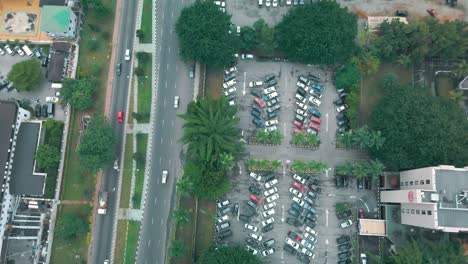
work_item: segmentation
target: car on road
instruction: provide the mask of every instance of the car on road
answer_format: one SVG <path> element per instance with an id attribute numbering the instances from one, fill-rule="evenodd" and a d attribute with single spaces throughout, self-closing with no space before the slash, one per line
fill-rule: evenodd
<path id="1" fill-rule="evenodd" d="M 263 250 L 262 253 L 263 256 L 267 256 L 272 254 L 276 251 L 275 250 L 274 248 L 268 248 L 270 249 Z M 272 0 L 274 1 L 273 4 L 275 3 L 276 0 Z M 274 6 L 276 5 L 272 5 Z"/>
<path id="2" fill-rule="evenodd" d="M 180 98 L 179 96 L 175 96 L 174 99 L 174 107 L 176 110 L 179 106 L 179 102 Z"/>
<path id="3" fill-rule="evenodd" d="M 437 12 L 433 8 L 429 8 L 425 10 L 430 14 L 428 15 L 430 15 L 435 18 L 438 16 Z"/>
<path id="4" fill-rule="evenodd" d="M 293 226 L 298 227 L 301 225 L 300 221 L 296 220 L 298 219 L 288 217 L 286 220 L 287 223 Z"/>
<path id="5" fill-rule="evenodd" d="M 273 223 L 274 223 L 275 220 L 274 217 L 271 217 L 261 222 L 262 226 L 264 227 Z"/>
<path id="6" fill-rule="evenodd" d="M 264 196 L 267 197 L 278 192 L 277 188 L 275 187 L 273 187 L 269 189 L 265 191 L 264 192 Z"/>
<path id="7" fill-rule="evenodd" d="M 258 254 L 258 251 L 254 248 L 249 245 L 247 245 L 246 244 L 245 249 L 253 255 L 254 255 L 254 256 Z"/>
<path id="8" fill-rule="evenodd" d="M 296 181 L 292 181 L 294 182 L 292 183 L 293 187 L 297 189 L 301 192 L 304 192 L 305 191 L 305 187 L 303 185 Z"/>
<path id="9" fill-rule="evenodd" d="M 289 245 L 295 249 L 298 250 L 300 246 L 299 244 L 288 237 L 285 239 L 285 243 Z"/>
<path id="10" fill-rule="evenodd" d="M 267 211 L 264 211 L 262 214 L 264 218 L 265 216 L 265 218 L 275 214 L 275 210 L 273 208 Z"/>
<path id="11" fill-rule="evenodd" d="M 246 223 L 244 226 L 245 228 L 254 232 L 257 232 L 258 231 L 258 227 L 254 226 L 250 224 Z"/>
<path id="12" fill-rule="evenodd" d="M 125 51 L 125 57 L 124 55 L 125 61 L 129 61 L 130 59 L 130 51 L 131 50 L 127 49 Z"/>
<path id="13" fill-rule="evenodd" d="M 278 183 L 278 180 L 276 179 L 272 179 L 274 180 L 269 181 L 264 184 L 264 187 L 267 188 L 267 189 L 272 187 Z"/>
<path id="14" fill-rule="evenodd" d="M 119 77 L 121 74 L 121 69 L 122 63 L 118 63 L 116 67 L 116 73 Z"/>
<path id="15" fill-rule="evenodd" d="M 300 191 L 292 187 L 290 187 L 289 192 L 296 196 L 296 197 L 301 198 L 303 195 Z"/>
<path id="16" fill-rule="evenodd" d="M 217 204 L 217 208 L 220 209 L 224 207 L 229 205 L 230 203 L 230 202 L 227 198 L 226 200 L 218 202 Z"/>
<path id="17" fill-rule="evenodd" d="M 247 189 L 252 193 L 256 195 L 261 195 L 261 190 L 255 186 L 251 185 L 253 186 L 251 186 Z"/>
<path id="18" fill-rule="evenodd" d="M 241 59 L 254 59 L 254 55 L 250 54 L 241 54 Z"/>
<path id="19" fill-rule="evenodd" d="M 261 242 L 263 238 L 263 237 L 259 235 L 254 233 L 250 233 L 249 236 L 250 237 L 256 240 L 257 241 Z"/>
<path id="20" fill-rule="evenodd" d="M 279 198 L 279 194 L 275 193 L 277 194 L 274 194 L 266 198 L 266 200 L 269 204 L 270 203 L 278 199 Z"/>
<path id="21" fill-rule="evenodd" d="M 262 201 L 259 197 L 252 194 L 249 194 L 249 198 L 250 200 L 258 205 L 258 204 L 262 204 Z"/>
<path id="22" fill-rule="evenodd" d="M 353 223 L 351 219 L 347 219 L 349 220 L 344 221 L 339 224 L 340 228 L 344 229 L 345 228 L 350 227 Z"/>

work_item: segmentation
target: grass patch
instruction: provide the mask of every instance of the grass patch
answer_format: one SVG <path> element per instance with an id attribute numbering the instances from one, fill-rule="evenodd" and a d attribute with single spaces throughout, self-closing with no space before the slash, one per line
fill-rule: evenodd
<path id="1" fill-rule="evenodd" d="M 143 5 L 143 10 L 141 22 L 141 29 L 143 32 L 143 36 L 144 37 L 140 38 L 140 43 L 151 43 L 152 41 L 152 9 L 153 11 L 152 4 L 152 0 L 144 0 Z"/>
<path id="2" fill-rule="evenodd" d="M 128 208 L 130 199 L 131 187 L 132 172 L 133 166 L 133 134 L 127 134 L 126 137 L 125 153 L 124 160 L 123 175 L 122 182 L 122 186 L 120 200 L 120 208 Z"/>
<path id="3" fill-rule="evenodd" d="M 133 83 L 135 82 L 132 82 L 130 86 L 130 93 L 129 106 L 128 110 L 129 108 L 128 123 L 128 124 L 133 125 L 134 123 L 134 119 L 132 114 L 134 110 L 134 95 L 133 93 L 134 87 Z"/>
<path id="4" fill-rule="evenodd" d="M 221 96 L 223 80 L 224 73 L 222 68 L 215 68 L 207 67 L 206 74 L 206 94 L 211 96 L 213 98 L 217 98 Z"/>
<path id="5" fill-rule="evenodd" d="M 86 262 L 88 245 L 87 240 L 87 234 L 83 234 L 73 239 L 68 239 L 66 240 L 55 235 L 54 236 L 54 242 L 52 247 L 51 263 L 70 263 L 73 259 L 73 263 L 83 263 L 80 261 Z M 91 211 L 90 206 L 84 205 L 59 205 L 58 212 L 58 218 L 62 217 L 66 215 L 71 215 L 74 217 L 79 217 L 84 219 L 88 219 L 90 215 Z"/>
<path id="6" fill-rule="evenodd" d="M 125 264 L 131 264 L 135 263 L 136 252 L 137 248 L 137 244 L 139 236 L 140 222 L 133 221 L 129 221 L 128 224 L 128 228 L 126 244 L 125 249 Z"/>
<path id="7" fill-rule="evenodd" d="M 345 202 L 339 202 L 335 204 L 336 213 L 339 214 L 343 212 L 352 208 L 354 207 L 349 203 Z"/>
<path id="8" fill-rule="evenodd" d="M 448 92 L 456 88 L 453 81 L 448 74 L 438 74 L 436 78 L 436 95 L 440 97 L 449 98 L 449 96 Z"/>
<path id="9" fill-rule="evenodd" d="M 116 254 L 114 260 L 115 263 L 123 263 L 124 261 L 125 253 L 126 239 L 127 233 L 128 221 L 126 220 L 119 220 L 118 222 L 117 229 L 116 250 Z"/>
<path id="10" fill-rule="evenodd" d="M 50 50 L 50 46 L 52 45 L 48 44 L 42 44 L 44 45 L 39 45 L 39 47 L 41 50 L 42 54 L 46 54 L 48 55 Z"/>
<path id="11" fill-rule="evenodd" d="M 378 71 L 374 74 L 366 76 L 362 79 L 361 93 L 360 108 L 360 121 L 361 125 L 368 124 L 371 115 L 375 107 L 383 95 L 383 89 L 380 84 L 380 80 L 386 75 L 392 73 L 399 77 L 400 82 L 403 84 L 409 84 L 412 79 L 411 72 L 411 68 L 406 68 L 405 66 L 394 64 L 384 63 L 380 65 L 380 66 Z"/>
<path id="12" fill-rule="evenodd" d="M 135 188 L 134 192 L 133 203 L 134 208 L 140 208 L 141 204 L 141 200 L 143 189 L 145 166 L 146 153 L 147 149 L 148 135 L 146 134 L 136 134 L 137 142 L 137 152 L 139 157 L 142 157 L 136 160 L 136 165 Z"/>
<path id="13" fill-rule="evenodd" d="M 146 113 L 150 113 L 151 109 L 152 88 L 151 83 L 152 56 L 150 53 L 147 60 L 139 61 L 139 65 L 138 67 L 143 69 L 143 75 L 138 77 L 138 104 L 137 109 L 138 113 L 142 114 Z"/>
<path id="14" fill-rule="evenodd" d="M 180 206 L 187 210 L 191 210 L 192 212 L 190 216 L 190 219 L 188 223 L 183 225 L 179 224 L 176 225 L 176 233 L 175 240 L 180 240 L 184 242 L 185 249 L 183 257 L 179 258 L 171 258 L 171 264 L 178 264 L 193 263 L 193 249 L 195 226 L 195 200 L 191 197 L 181 197 L 180 202 Z"/>
<path id="15" fill-rule="evenodd" d="M 216 208 L 215 201 L 209 200 L 199 200 L 198 207 L 197 225 L 196 229 L 195 248 L 195 261 L 210 247 L 213 242 L 214 232 L 215 219 L 213 218 L 216 214 Z"/>

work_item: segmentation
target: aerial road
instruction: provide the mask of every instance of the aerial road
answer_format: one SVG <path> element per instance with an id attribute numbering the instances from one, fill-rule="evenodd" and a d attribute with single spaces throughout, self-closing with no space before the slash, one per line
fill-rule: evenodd
<path id="1" fill-rule="evenodd" d="M 112 127 L 117 140 L 116 149 L 116 155 L 121 161 L 120 152 L 122 147 L 124 132 L 124 128 L 123 124 L 117 122 L 117 112 L 126 110 L 129 85 L 131 65 L 131 61 L 124 61 L 125 49 L 133 50 L 135 34 L 135 27 L 137 7 L 138 1 L 122 1 L 120 23 L 116 24 L 118 35 L 118 42 L 115 47 L 116 51 L 115 64 L 122 63 L 120 75 L 114 74 L 109 122 Z M 91 263 L 104 263 L 104 260 L 110 259 L 112 240 L 112 233 L 114 221 L 114 213 L 118 204 L 116 200 L 116 189 L 118 182 L 119 172 L 113 169 L 113 165 L 104 169 L 104 173 L 102 178 L 101 189 L 109 193 L 108 202 L 107 214 L 103 215 L 97 215 L 95 224 L 94 237 L 94 241 L 92 247 Z M 110 65 L 110 67 L 115 67 L 115 65 Z"/>
<path id="2" fill-rule="evenodd" d="M 188 5 L 192 1 L 181 1 L 164 0 L 157 2 L 157 45 L 154 47 L 159 59 L 159 80 L 157 88 L 157 100 L 155 106 L 155 117 L 153 124 L 153 138 L 151 148 L 150 178 L 148 182 L 144 215 L 141 227 L 141 233 L 137 257 L 137 263 L 149 263 L 154 264 L 165 263 L 167 257 L 166 252 L 170 242 L 171 214 L 175 200 L 176 180 L 181 177 L 183 172 L 181 162 L 181 147 L 178 141 L 182 135 L 182 120 L 175 115 L 185 113 L 187 104 L 193 99 L 193 79 L 189 78 L 187 66 L 179 59 L 178 42 L 175 32 L 175 23 L 183 6 Z M 168 171 L 167 183 L 162 183 L 162 173 L 164 169 Z M 175 108 L 174 103 L 175 96 L 180 96 L 180 108 Z"/>

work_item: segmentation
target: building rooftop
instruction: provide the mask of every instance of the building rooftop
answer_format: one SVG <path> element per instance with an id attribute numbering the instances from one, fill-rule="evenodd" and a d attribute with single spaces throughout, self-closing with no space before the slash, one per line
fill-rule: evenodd
<path id="1" fill-rule="evenodd" d="M 14 131 L 14 127 L 18 109 L 17 103 L 12 102 L 0 101 L 0 159 L 0 168 L 4 168 L 0 172 L 0 176 L 3 177 L 4 175 L 6 163 L 8 162 L 9 157 L 10 139 L 12 138 Z"/>
<path id="2" fill-rule="evenodd" d="M 68 32 L 70 23 L 70 20 L 72 16 L 72 11 L 70 7 L 64 6 L 59 6 L 45 5 L 42 7 L 41 26 L 40 24 L 41 31 L 48 32 Z"/>
<path id="3" fill-rule="evenodd" d="M 438 210 L 438 216 L 439 226 L 450 227 L 459 227 L 468 228 L 468 197 L 466 197 L 468 194 L 468 169 L 446 169 L 439 167 L 435 169 L 436 188 L 439 195 Z"/>
<path id="4" fill-rule="evenodd" d="M 67 0 L 40 0 L 40 2 L 39 6 L 41 7 L 46 5 L 59 6 L 64 6 L 66 1 Z"/>
<path id="5" fill-rule="evenodd" d="M 41 174 L 34 174 L 34 168 L 35 154 L 36 152 L 40 129 L 40 123 L 36 123 L 22 122 L 17 135 L 15 155 L 13 161 L 12 172 L 10 182 L 10 193 L 13 194 L 20 195 L 41 196 L 43 193 L 43 188 L 45 179 L 45 175 Z"/>
<path id="6" fill-rule="evenodd" d="M 54 54 L 51 54 L 50 59 L 48 66 L 47 79 L 52 82 L 58 82 L 62 80 L 63 79 L 63 75 L 65 63 L 65 59 L 66 55 L 62 53 L 58 53 Z"/>

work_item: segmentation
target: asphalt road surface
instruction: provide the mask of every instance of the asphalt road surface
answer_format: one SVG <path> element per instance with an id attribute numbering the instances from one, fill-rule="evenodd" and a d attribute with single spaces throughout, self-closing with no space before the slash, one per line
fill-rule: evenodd
<path id="1" fill-rule="evenodd" d="M 112 127 L 117 140 L 115 152 L 120 162 L 122 159 L 120 156 L 123 141 L 124 129 L 124 125 L 117 123 L 117 111 L 125 111 L 127 102 L 129 83 L 131 61 L 124 61 L 125 48 L 132 50 L 134 43 L 137 6 L 138 1 L 122 1 L 122 14 L 118 32 L 119 32 L 115 63 L 122 63 L 121 76 L 114 75 L 109 123 Z M 119 172 L 113 169 L 113 164 L 104 170 L 104 174 L 102 178 L 101 190 L 109 191 L 107 215 L 97 215 L 96 220 L 96 226 L 92 251 L 92 264 L 104 263 L 104 260 L 110 259 L 112 240 L 112 233 L 116 206 L 118 206 L 116 199 L 116 189 L 118 182 Z"/>
<path id="2" fill-rule="evenodd" d="M 178 42 L 174 26 L 182 7 L 192 2 L 167 0 L 158 2 L 157 25 L 157 43 L 156 50 L 159 54 L 159 81 L 157 89 L 156 114 L 153 130 L 152 158 L 146 198 L 145 209 L 137 258 L 137 263 L 146 263 L 150 264 L 165 263 L 166 257 L 166 251 L 170 242 L 170 228 L 173 223 L 171 215 L 171 211 L 174 205 L 176 180 L 182 176 L 181 153 L 181 146 L 178 141 L 182 135 L 182 120 L 175 115 L 185 112 L 187 104 L 193 97 L 193 79 L 188 78 L 188 67 L 179 59 Z M 161 183 L 162 170 L 168 170 L 168 179 L 166 184 Z M 180 105 L 179 109 L 174 109 L 174 99 L 176 95 L 180 96 Z"/>

